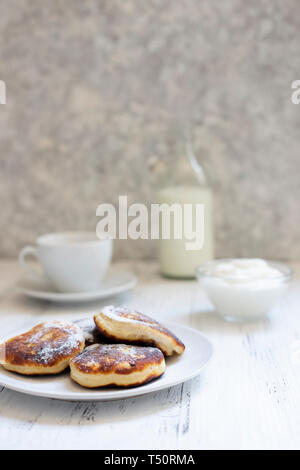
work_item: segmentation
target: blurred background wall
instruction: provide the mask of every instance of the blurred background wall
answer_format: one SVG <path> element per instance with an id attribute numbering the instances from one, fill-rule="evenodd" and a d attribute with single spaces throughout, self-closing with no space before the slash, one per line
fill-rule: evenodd
<path id="1" fill-rule="evenodd" d="M 217 250 L 217 256 L 260 256 L 288 259 L 300 258 L 300 153 L 300 107 L 291 103 L 291 82 L 300 78 L 300 18 L 297 0 L 264 0 L 247 2 L 243 0 L 146 0 L 53 0 L 46 2 L 35 0 L 10 0 L 1 4 L 0 25 L 0 77 L 7 85 L 7 105 L 0 105 L 0 256 L 15 256 L 19 249 L 40 234 L 50 231 L 74 229 L 95 229 L 97 221 L 95 214 L 97 205 L 102 202 L 117 203 L 119 194 L 128 194 L 130 202 L 150 202 L 155 200 L 155 192 L 168 175 L 181 151 L 177 127 L 190 122 L 196 152 L 206 169 L 214 189 Z M 123 241 L 117 243 L 117 257 L 155 257 L 154 241 Z"/>

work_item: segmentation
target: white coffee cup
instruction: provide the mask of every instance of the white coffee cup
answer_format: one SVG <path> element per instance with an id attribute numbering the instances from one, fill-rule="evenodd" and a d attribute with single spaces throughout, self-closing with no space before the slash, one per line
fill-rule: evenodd
<path id="1" fill-rule="evenodd" d="M 38 237 L 36 241 L 36 246 L 27 246 L 21 250 L 19 257 L 19 262 L 24 269 L 28 278 L 38 281 L 45 281 L 45 278 L 27 263 L 27 257 L 32 256 L 36 258 L 42 266 L 46 277 L 59 292 L 85 292 L 98 290 L 110 264 L 113 250 L 113 243 L 111 239 L 99 239 L 94 232 L 66 232 L 64 233 L 48 234 Z"/>

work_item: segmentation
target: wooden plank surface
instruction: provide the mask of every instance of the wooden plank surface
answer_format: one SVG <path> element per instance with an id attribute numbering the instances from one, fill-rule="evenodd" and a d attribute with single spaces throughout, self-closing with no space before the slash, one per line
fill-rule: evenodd
<path id="1" fill-rule="evenodd" d="M 90 315 L 105 304 L 120 304 L 134 307 L 162 321 L 166 319 L 189 325 L 199 330 L 211 340 L 214 346 L 214 358 L 200 376 L 182 385 L 145 396 L 112 402 L 101 403 L 67 402 L 28 396 L 0 387 L 0 449 L 7 449 L 189 449 L 240 449 L 253 448 L 257 449 L 300 448 L 300 265 L 295 265 L 295 277 L 291 287 L 270 321 L 248 324 L 227 323 L 212 314 L 208 301 L 195 281 L 172 281 L 161 278 L 154 263 L 122 263 L 122 269 L 134 270 L 140 279 L 137 287 L 130 293 L 103 301 L 86 304 L 64 305 L 29 300 L 17 294 L 14 287 L 21 274 L 17 264 L 11 261 L 0 261 L 0 335 L 4 335 L 15 326 L 20 330 L 35 321 L 59 317 L 69 318 Z"/>

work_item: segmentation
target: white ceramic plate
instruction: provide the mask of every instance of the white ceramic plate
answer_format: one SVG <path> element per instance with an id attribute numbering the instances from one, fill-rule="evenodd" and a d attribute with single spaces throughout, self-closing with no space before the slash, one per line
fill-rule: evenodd
<path id="1" fill-rule="evenodd" d="M 154 381 L 139 387 L 124 389 L 113 388 L 93 389 L 86 389 L 75 383 L 70 379 L 68 371 L 56 376 L 32 377 L 23 376 L 6 370 L 0 367 L 0 385 L 13 390 L 24 393 L 37 396 L 57 399 L 77 401 L 104 401 L 127 398 L 145 394 L 170 387 L 186 381 L 198 375 L 211 358 L 213 350 L 210 342 L 201 334 L 197 330 L 177 324 L 169 323 L 163 323 L 176 334 L 186 344 L 186 351 L 180 356 L 173 357 L 166 360 L 167 367 L 164 375 Z M 14 332 L 13 335 L 19 334 Z"/>
<path id="2" fill-rule="evenodd" d="M 17 286 L 17 290 L 21 293 L 27 296 L 39 299 L 60 302 L 77 302 L 88 301 L 106 298 L 114 295 L 119 294 L 131 289 L 136 285 L 137 281 L 136 277 L 131 273 L 118 271 L 117 269 L 111 268 L 108 273 L 101 286 L 97 291 L 77 293 L 61 293 L 54 290 L 51 284 L 46 281 L 42 282 L 25 279 L 20 280 Z"/>

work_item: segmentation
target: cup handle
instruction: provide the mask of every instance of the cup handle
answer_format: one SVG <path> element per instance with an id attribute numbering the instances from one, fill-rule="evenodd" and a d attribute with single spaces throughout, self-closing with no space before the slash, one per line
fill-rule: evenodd
<path id="1" fill-rule="evenodd" d="M 21 251 L 19 255 L 19 262 L 21 266 L 24 270 L 28 278 L 32 280 L 41 282 L 41 281 L 45 282 L 46 278 L 41 274 L 39 274 L 37 269 L 33 269 L 27 262 L 27 257 L 30 256 L 36 258 L 38 262 L 39 260 L 38 254 L 36 248 L 32 246 L 25 246 Z"/>

